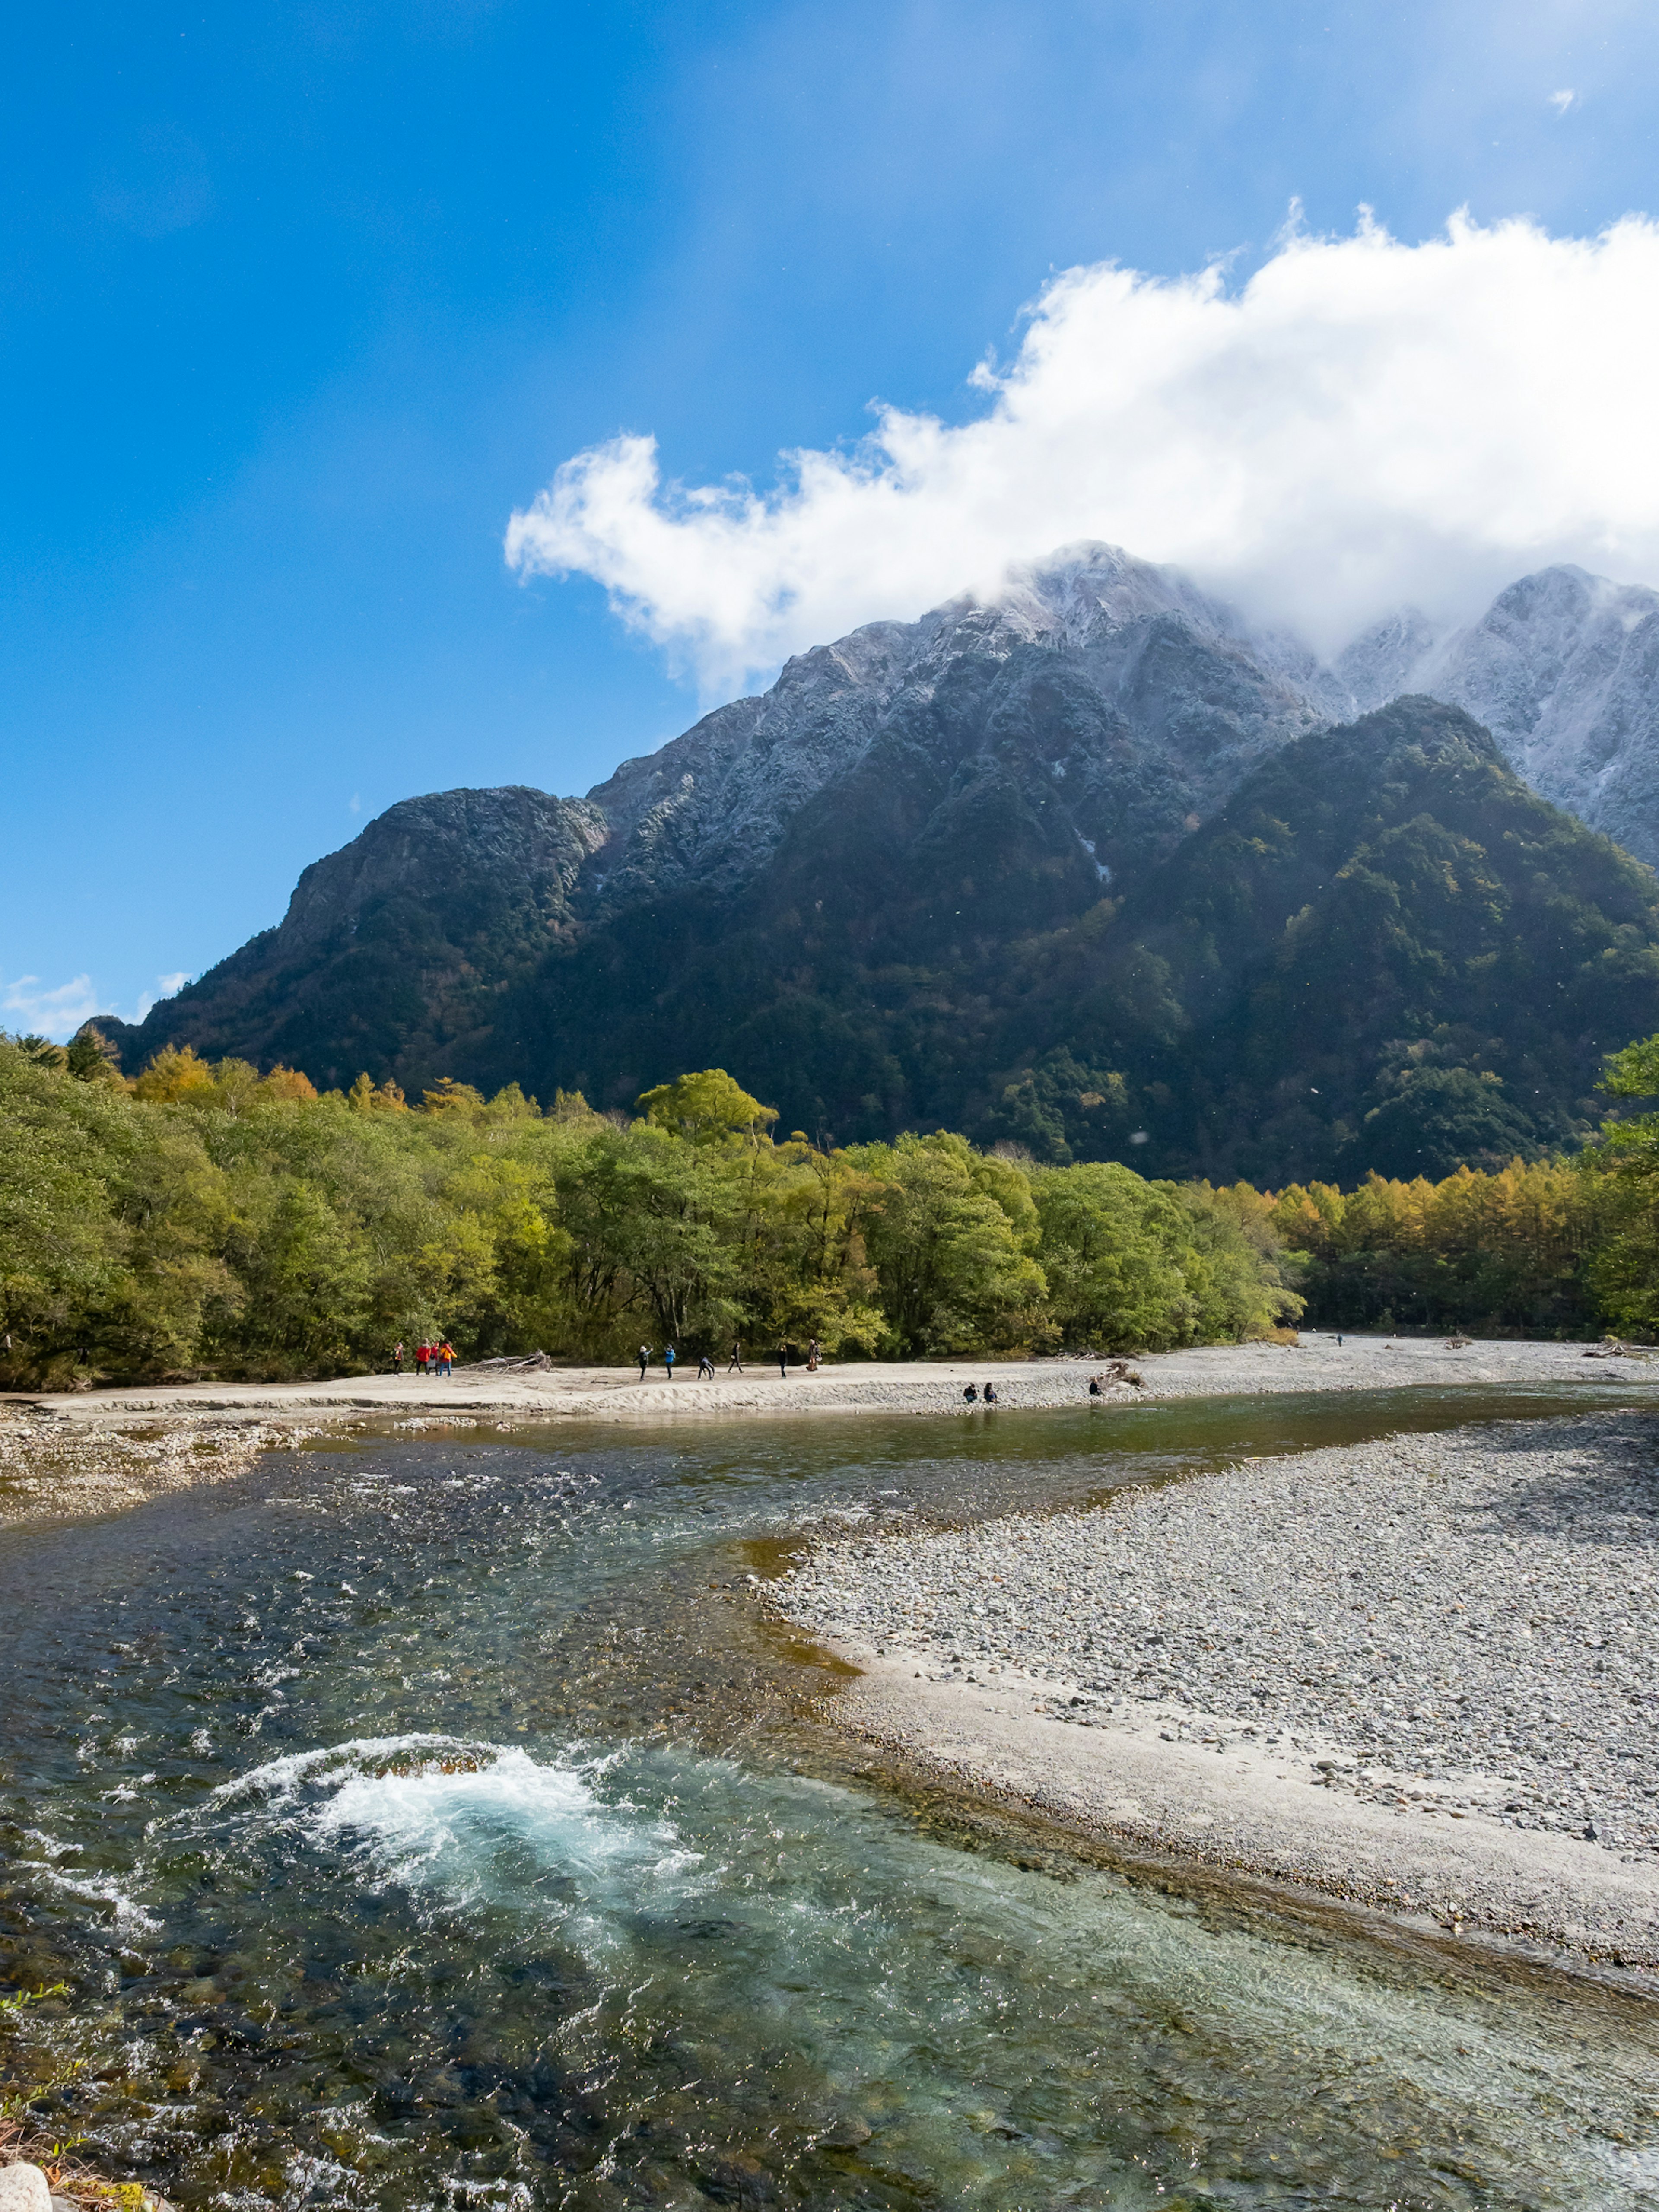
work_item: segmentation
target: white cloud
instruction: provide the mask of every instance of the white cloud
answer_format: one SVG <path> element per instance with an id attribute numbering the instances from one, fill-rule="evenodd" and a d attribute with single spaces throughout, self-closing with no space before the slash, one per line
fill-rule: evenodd
<path id="1" fill-rule="evenodd" d="M 85 1020 L 103 1009 L 88 975 L 84 973 L 58 987 L 43 986 L 39 976 L 26 974 L 0 986 L 0 1012 L 11 1018 L 9 1025 L 23 1034 L 42 1034 L 61 1042 L 70 1038 Z"/>
<path id="2" fill-rule="evenodd" d="M 191 980 L 189 971 L 175 971 L 157 975 L 156 981 L 159 990 L 141 992 L 132 1018 L 140 1023 L 159 1000 L 173 996 Z"/>
<path id="3" fill-rule="evenodd" d="M 1413 246 L 1397 242 L 1365 215 L 1351 238 L 1286 234 L 1249 282 L 1231 290 L 1220 270 L 1164 281 L 1105 264 L 1060 274 L 1037 301 L 1011 366 L 975 372 L 989 410 L 960 428 L 888 406 L 859 447 L 787 454 L 780 487 L 663 485 L 653 439 L 628 434 L 577 455 L 507 530 L 507 557 L 524 573 L 584 573 L 605 584 L 617 611 L 715 691 L 871 617 L 904 617 L 1067 542 L 1095 537 L 1173 563 L 1334 647 L 1376 614 L 1408 599 L 1443 616 L 1463 612 L 1526 569 L 1562 558 L 1659 583 L 1659 459 L 1650 369 L 1659 347 L 1659 224 L 1631 216 L 1596 239 L 1553 238 L 1527 219 L 1482 227 L 1460 214 L 1441 236 Z"/>
<path id="4" fill-rule="evenodd" d="M 1572 88 L 1564 88 L 1552 93 L 1548 97 L 1548 104 L 1553 107 L 1559 114 L 1565 114 L 1575 103 L 1577 95 Z"/>
<path id="5" fill-rule="evenodd" d="M 45 986 L 38 975 L 22 975 L 8 983 L 0 978 L 0 1013 L 8 1018 L 5 1025 L 19 1032 L 41 1034 L 60 1042 L 68 1041 L 85 1021 L 100 1013 L 119 1015 L 119 1009 L 110 998 L 96 990 L 89 975 L 83 973 L 64 985 Z M 155 980 L 159 988 L 141 993 L 130 1018 L 139 1023 L 159 999 L 173 995 L 191 980 L 188 970 L 159 975 Z"/>

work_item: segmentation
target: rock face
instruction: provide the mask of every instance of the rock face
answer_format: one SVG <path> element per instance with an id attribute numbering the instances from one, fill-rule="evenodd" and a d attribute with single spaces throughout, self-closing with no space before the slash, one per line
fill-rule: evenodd
<path id="1" fill-rule="evenodd" d="M 1018 573 L 993 605 L 963 598 L 910 624 L 876 623 L 791 661 L 767 695 L 725 706 L 654 755 L 626 763 L 584 802 L 520 788 L 445 793 L 396 805 L 347 847 L 304 872 L 285 918 L 137 1024 L 100 1022 L 133 1069 L 166 1043 L 302 1066 L 319 1085 L 349 1085 L 360 1067 L 417 1090 L 444 1073 L 516 1068 L 526 1025 L 538 1036 L 538 1071 L 561 1059 L 557 1014 L 533 1007 L 511 1035 L 501 1027 L 504 1004 L 546 951 L 576 927 L 636 928 L 632 918 L 681 897 L 705 905 L 740 896 L 787 852 L 842 839 L 850 880 L 895 867 L 911 886 L 964 842 L 1011 890 L 1002 919 L 1012 928 L 1090 902 L 1115 872 L 1168 849 L 1227 796 L 1253 762 L 1322 719 L 1305 691 L 1318 672 L 1291 641 L 1253 653 L 1233 615 L 1176 574 L 1091 545 Z"/>
<path id="2" fill-rule="evenodd" d="M 320 1086 L 349 1085 L 361 1069 L 426 1081 L 470 1060 L 501 992 L 534 968 L 572 920 L 571 897 L 583 866 L 605 836 L 603 818 L 587 804 L 514 787 L 434 794 L 394 805 L 348 846 L 304 871 L 281 925 L 259 935 L 135 1026 L 105 1018 L 100 1024 L 136 1069 L 164 1044 L 191 1045 L 210 1058 L 228 1054 L 301 1066 Z"/>
<path id="3" fill-rule="evenodd" d="M 803 807 L 913 734 L 951 772 L 983 773 L 978 764 L 1024 744 L 1023 781 L 1035 779 L 1085 854 L 1126 827 L 1131 840 L 1178 835 L 1188 814 L 1206 815 L 1261 753 L 1346 707 L 1346 694 L 1291 640 L 1252 641 L 1231 611 L 1178 575 L 1102 545 L 1084 545 L 1012 574 L 1006 592 L 990 605 L 964 597 L 909 624 L 876 623 L 789 661 L 769 693 L 722 708 L 654 755 L 629 762 L 589 794 L 610 832 L 590 881 L 603 908 L 692 885 L 720 895 L 750 879 L 776 850 Z"/>
<path id="4" fill-rule="evenodd" d="M 1362 710 L 1405 692 L 1424 692 L 1462 707 L 1492 732 L 1507 761 L 1534 789 L 1651 864 L 1659 865 L 1659 592 L 1593 576 L 1578 568 L 1561 565 L 1524 577 L 1504 592 L 1478 623 L 1439 638 L 1423 617 L 1409 613 L 1392 617 L 1350 647 L 1335 667 Z"/>
<path id="5" fill-rule="evenodd" d="M 575 1089 L 611 1107 L 683 1068 L 720 1063 L 809 1133 L 843 1142 L 934 1121 L 1018 1140 L 1044 1158 L 1121 1156 L 1152 1172 L 1288 1176 L 1430 1170 L 1564 1140 L 1591 1124 L 1601 1054 L 1659 1024 L 1653 879 L 1522 787 L 1512 768 L 1653 846 L 1648 760 L 1659 755 L 1644 688 L 1659 599 L 1559 569 L 1518 584 L 1471 630 L 1443 639 L 1411 614 L 1379 626 L 1327 669 L 1291 637 L 1261 635 L 1178 574 L 1090 544 L 1013 574 L 994 599 L 959 599 L 912 623 L 875 623 L 791 661 L 765 696 L 736 701 L 576 801 L 522 788 L 447 793 L 398 805 L 301 878 L 285 918 L 135 1027 L 106 1023 L 131 1070 L 166 1042 L 301 1066 L 320 1085 L 349 1085 L 360 1069 L 416 1092 L 439 1078 Z M 1422 671 L 1494 729 L 1401 685 Z M 1356 700 L 1394 702 L 1353 721 Z"/>

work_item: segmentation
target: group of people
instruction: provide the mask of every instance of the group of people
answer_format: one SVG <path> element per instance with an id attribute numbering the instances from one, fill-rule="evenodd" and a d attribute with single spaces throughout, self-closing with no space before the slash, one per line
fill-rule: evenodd
<path id="1" fill-rule="evenodd" d="M 645 1382 L 653 1358 L 650 1345 L 641 1342 L 636 1353 L 641 1382 Z M 823 1357 L 820 1341 L 815 1337 L 811 1340 L 805 1364 L 809 1371 L 817 1372 Z M 733 1341 L 726 1372 L 744 1375 L 741 1341 Z M 674 1345 L 665 1346 L 661 1357 L 668 1381 L 672 1382 L 678 1356 Z M 715 1379 L 715 1367 L 710 1356 L 706 1352 L 698 1356 L 697 1379 Z M 788 1346 L 780 1344 L 776 1356 L 781 1377 L 787 1378 L 788 1372 Z"/>
<path id="2" fill-rule="evenodd" d="M 982 1402 L 988 1406 L 995 1406 L 1000 1401 L 994 1382 L 988 1379 L 981 1394 L 972 1382 L 966 1386 L 963 1394 L 965 1401 L 970 1403 L 980 1402 L 982 1394 Z"/>
<path id="3" fill-rule="evenodd" d="M 415 1352 L 415 1371 L 422 1376 L 432 1372 L 447 1377 L 455 1364 L 454 1348 L 447 1338 L 436 1342 L 424 1342 L 416 1346 Z M 401 1340 L 393 1346 L 392 1358 L 393 1371 L 398 1373 L 404 1371 L 405 1348 Z"/>

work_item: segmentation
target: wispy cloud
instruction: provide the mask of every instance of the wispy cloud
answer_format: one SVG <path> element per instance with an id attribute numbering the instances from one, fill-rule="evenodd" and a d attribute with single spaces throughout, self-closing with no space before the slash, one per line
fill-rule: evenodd
<path id="1" fill-rule="evenodd" d="M 175 995 L 191 979 L 189 971 L 175 971 L 158 975 L 156 979 L 158 988 L 154 991 L 146 990 L 140 994 L 133 1017 L 135 1021 L 142 1021 L 158 1000 Z"/>
<path id="2" fill-rule="evenodd" d="M 100 1013 L 121 1018 L 119 1006 L 109 995 L 97 991 L 89 975 L 81 974 L 64 984 L 45 985 L 38 975 L 22 975 L 8 982 L 0 977 L 0 1015 L 6 1018 L 4 1025 L 20 1032 L 43 1035 L 58 1042 L 67 1041 L 85 1021 Z M 139 1022 L 161 999 L 173 995 L 191 980 L 189 971 L 174 971 L 157 975 L 155 989 L 141 992 L 129 1018 Z"/>
<path id="3" fill-rule="evenodd" d="M 605 585 L 617 610 L 715 691 L 867 618 L 906 616 L 1065 543 L 1097 537 L 1188 569 L 1331 646 L 1403 599 L 1457 613 L 1527 568 L 1564 558 L 1659 582 L 1659 441 L 1652 436 L 1650 365 L 1659 345 L 1659 225 L 1632 216 L 1595 239 L 1554 238 L 1527 219 L 1483 227 L 1460 214 L 1438 238 L 1402 245 L 1366 216 L 1347 238 L 1288 234 L 1247 283 L 1231 289 L 1220 268 L 1168 282 L 1106 264 L 1062 273 L 1036 301 L 1011 367 L 975 372 L 988 411 L 960 428 L 889 406 L 859 447 L 787 454 L 780 486 L 664 484 L 653 439 L 628 434 L 574 456 L 507 530 L 507 556 L 522 573 L 585 573 Z"/>
<path id="4" fill-rule="evenodd" d="M 24 1032 L 45 1035 L 60 1042 L 68 1039 L 82 1024 L 102 1008 L 89 976 L 83 973 L 64 984 L 46 987 L 37 975 L 23 975 L 7 983 L 0 981 L 0 1011 L 11 1018 L 9 1025 Z"/>
<path id="5" fill-rule="evenodd" d="M 1548 104 L 1555 109 L 1558 114 L 1565 114 L 1577 101 L 1577 94 L 1572 88 L 1563 88 L 1552 93 L 1548 97 Z"/>

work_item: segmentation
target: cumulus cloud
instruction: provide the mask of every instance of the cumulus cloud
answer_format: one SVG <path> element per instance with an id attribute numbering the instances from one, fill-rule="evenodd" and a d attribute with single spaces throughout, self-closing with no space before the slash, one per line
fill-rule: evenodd
<path id="1" fill-rule="evenodd" d="M 715 691 L 869 618 L 910 617 L 965 587 L 989 587 L 1007 564 L 1091 537 L 1184 568 L 1261 616 L 1291 622 L 1327 650 L 1405 600 L 1444 617 L 1466 612 L 1524 570 L 1560 559 L 1659 584 L 1659 438 L 1655 435 L 1651 365 L 1659 349 L 1659 224 L 1632 216 L 1595 239 L 1554 238 L 1528 219 L 1482 226 L 1461 215 L 1425 243 L 1401 244 L 1365 215 L 1351 237 L 1287 234 L 1248 282 L 1231 286 L 1220 267 L 1170 281 L 1103 264 L 1059 275 L 1031 308 L 1012 362 L 975 372 L 987 409 L 961 426 L 887 405 L 857 447 L 787 453 L 778 486 L 664 484 L 653 439 L 627 434 L 576 455 L 509 525 L 506 552 L 520 573 L 585 574 L 605 585 L 617 611 Z"/>
<path id="2" fill-rule="evenodd" d="M 120 1016 L 117 1004 L 95 988 L 89 975 L 81 974 L 67 982 L 54 986 L 45 985 L 38 975 L 22 975 L 8 982 L 0 977 L 0 1014 L 9 1018 L 8 1026 L 21 1033 L 42 1035 L 59 1042 L 69 1041 L 83 1023 L 99 1014 Z M 160 999 L 173 996 L 191 980 L 188 970 L 160 974 L 155 979 L 158 989 L 141 991 L 129 1019 L 140 1023 Z"/>
<path id="3" fill-rule="evenodd" d="M 69 1039 L 85 1020 L 102 1009 L 88 975 L 82 974 L 59 986 L 44 986 L 39 975 L 23 975 L 7 983 L 0 981 L 0 1012 L 12 1018 L 12 1025 L 23 1033 L 44 1035 L 61 1042 Z"/>

